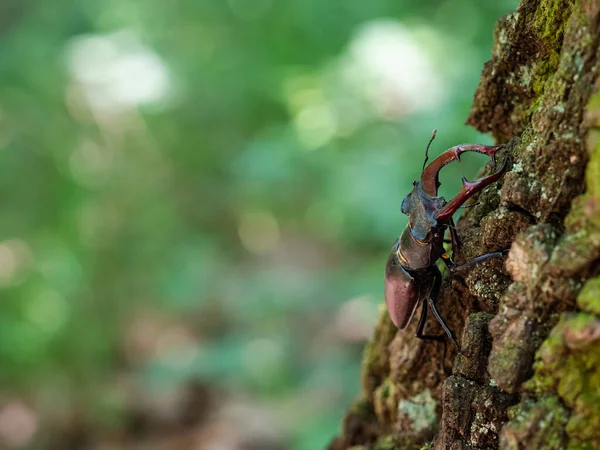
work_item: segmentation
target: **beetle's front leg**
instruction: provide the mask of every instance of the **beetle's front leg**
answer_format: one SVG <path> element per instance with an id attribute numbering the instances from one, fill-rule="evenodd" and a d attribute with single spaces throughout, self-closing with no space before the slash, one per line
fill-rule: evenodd
<path id="1" fill-rule="evenodd" d="M 445 253 L 440 257 L 448 269 L 451 273 L 455 273 L 461 271 L 492 258 L 505 256 L 509 251 L 509 249 L 500 251 L 492 252 L 481 255 L 461 264 L 455 264 L 447 253 Z"/>
<path id="2" fill-rule="evenodd" d="M 460 241 L 453 218 L 450 218 L 450 224 L 449 228 L 451 237 L 451 239 L 453 254 L 459 249 L 461 244 Z"/>

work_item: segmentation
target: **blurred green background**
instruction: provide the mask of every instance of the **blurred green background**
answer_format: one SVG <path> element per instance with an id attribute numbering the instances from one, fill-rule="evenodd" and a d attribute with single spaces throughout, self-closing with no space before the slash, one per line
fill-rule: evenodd
<path id="1" fill-rule="evenodd" d="M 490 57 L 494 21 L 515 8 L 518 1 L 348 0 L 3 0 L 0 7 L 0 448 L 99 449 L 321 449 L 339 429 L 344 410 L 358 393 L 361 351 L 374 326 L 382 299 L 383 268 L 389 247 L 407 223 L 398 206 L 421 169 L 425 146 L 434 127 L 439 131 L 431 155 L 462 142 L 491 142 L 463 125 L 484 62 Z M 442 173 L 442 193 L 448 198 L 458 189 L 461 173 L 472 179 L 485 159 L 470 155 Z"/>

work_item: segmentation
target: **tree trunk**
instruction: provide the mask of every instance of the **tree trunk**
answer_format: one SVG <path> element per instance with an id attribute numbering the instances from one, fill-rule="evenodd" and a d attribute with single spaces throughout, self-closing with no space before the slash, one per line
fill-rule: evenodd
<path id="1" fill-rule="evenodd" d="M 480 206 L 470 209 L 459 225 L 464 245 L 454 259 L 460 262 L 489 251 L 511 247 L 506 262 L 490 260 L 459 276 L 446 277 L 439 304 L 469 357 L 458 355 L 450 346 L 415 339 L 415 325 L 399 334 L 384 310 L 372 339 L 364 352 L 361 395 L 345 416 L 342 434 L 332 442 L 330 449 L 530 449 L 600 449 L 600 145 L 600 100 L 598 75 L 600 58 L 600 0 L 522 0 L 518 10 L 498 22 L 492 58 L 484 67 L 468 123 L 483 132 L 491 132 L 498 142 L 508 143 L 504 156 L 510 158 L 511 166 L 501 181 L 479 194 Z"/>

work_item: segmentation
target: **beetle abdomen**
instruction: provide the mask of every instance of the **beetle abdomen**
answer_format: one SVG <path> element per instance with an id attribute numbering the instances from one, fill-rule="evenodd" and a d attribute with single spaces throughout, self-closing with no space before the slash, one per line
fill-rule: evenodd
<path id="1" fill-rule="evenodd" d="M 401 330 L 407 327 L 414 314 L 420 298 L 420 290 L 416 278 L 411 274 L 399 263 L 397 255 L 397 243 L 393 248 L 388 258 L 386 266 L 385 289 L 385 299 L 388 311 L 394 324 Z"/>

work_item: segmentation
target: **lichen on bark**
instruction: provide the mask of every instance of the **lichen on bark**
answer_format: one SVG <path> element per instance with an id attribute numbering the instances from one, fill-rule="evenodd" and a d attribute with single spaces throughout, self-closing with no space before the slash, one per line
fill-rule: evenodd
<path id="1" fill-rule="evenodd" d="M 386 314 L 382 313 L 377 330 L 364 355 L 362 394 L 347 414 L 341 435 L 331 443 L 331 450 L 356 449 L 522 449 L 575 449 L 600 448 L 600 215 L 600 99 L 598 75 L 600 56 L 600 0 L 522 0 L 518 10 L 497 22 L 492 59 L 485 65 L 468 122 L 479 131 L 491 133 L 499 142 L 507 143 L 504 157 L 510 157 L 511 167 L 497 186 L 486 189 L 479 195 L 480 206 L 471 209 L 462 220 L 464 248 L 454 258 L 461 261 L 495 249 L 511 247 L 507 261 L 489 261 L 458 277 L 445 278 L 440 300 L 442 312 L 454 330 L 462 330 L 461 344 L 469 356 L 457 355 L 453 348 L 416 340 L 413 328 L 398 334 Z"/>

